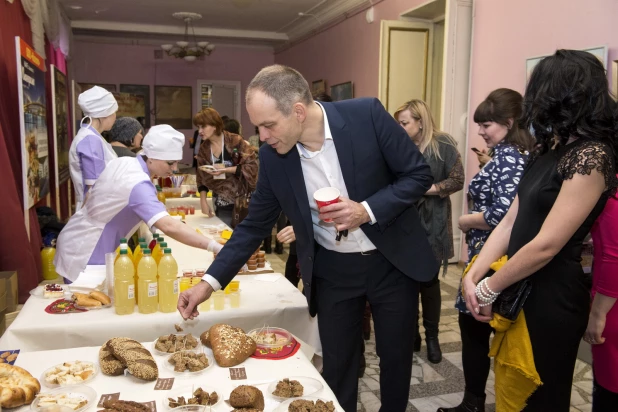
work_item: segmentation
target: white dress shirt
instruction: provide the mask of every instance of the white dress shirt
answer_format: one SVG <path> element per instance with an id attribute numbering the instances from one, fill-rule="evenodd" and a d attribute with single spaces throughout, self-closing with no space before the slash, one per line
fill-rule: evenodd
<path id="1" fill-rule="evenodd" d="M 344 197 L 348 197 L 348 191 L 342 173 L 337 153 L 326 113 L 321 105 L 317 103 L 322 110 L 324 121 L 325 140 L 319 152 L 310 152 L 299 142 L 297 146 L 301 159 L 301 164 L 311 212 L 315 240 L 324 248 L 342 253 L 353 253 L 364 252 L 376 249 L 375 245 L 370 241 L 361 228 L 349 229 L 347 237 L 342 237 L 340 241 L 336 241 L 336 232 L 335 223 L 327 223 L 320 220 L 317 205 L 313 197 L 314 192 L 325 187 L 336 187 Z M 371 210 L 366 202 L 362 202 L 371 219 L 371 224 L 375 223 L 375 219 Z"/>
<path id="2" fill-rule="evenodd" d="M 337 188 L 342 196 L 348 197 L 348 191 L 342 174 L 337 152 L 330 129 L 326 113 L 321 105 L 316 102 L 322 110 L 324 121 L 325 140 L 319 152 L 309 152 L 300 142 L 296 146 L 300 156 L 301 164 L 312 218 L 314 237 L 318 244 L 327 249 L 342 253 L 356 253 L 374 250 L 375 246 L 364 233 L 361 228 L 349 229 L 347 237 L 342 237 L 340 241 L 336 241 L 336 229 L 334 223 L 327 223 L 320 220 L 317 205 L 313 197 L 314 192 L 325 187 L 332 187 Z M 220 283 L 210 275 L 206 274 L 202 279 L 210 284 L 215 291 L 221 289 Z M 375 224 L 376 220 L 367 202 L 360 203 L 366 208 L 371 220 L 370 224 Z"/>

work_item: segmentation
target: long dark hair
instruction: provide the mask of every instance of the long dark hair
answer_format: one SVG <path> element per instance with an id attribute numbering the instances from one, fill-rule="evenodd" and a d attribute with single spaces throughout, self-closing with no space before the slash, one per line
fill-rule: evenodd
<path id="1" fill-rule="evenodd" d="M 521 128 L 519 124 L 521 119 L 523 98 L 520 93 L 514 90 L 506 88 L 500 88 L 491 92 L 484 101 L 479 104 L 474 114 L 474 123 L 494 122 L 500 124 L 509 128 L 503 142 L 516 146 L 522 150 L 529 151 L 533 149 L 534 145 L 534 140 L 527 128 Z"/>
<path id="2" fill-rule="evenodd" d="M 607 143 L 616 156 L 616 136 L 614 126 L 614 112 L 616 104 L 611 97 L 605 71 L 600 61 L 590 53 L 573 50 L 558 50 L 554 55 L 544 58 L 534 69 L 527 85 L 524 100 L 524 112 L 522 122 L 522 127 L 533 129 L 542 152 L 549 150 L 553 145 L 557 136 L 559 145 L 565 145 L 571 136 L 579 138 L 595 140 Z"/>

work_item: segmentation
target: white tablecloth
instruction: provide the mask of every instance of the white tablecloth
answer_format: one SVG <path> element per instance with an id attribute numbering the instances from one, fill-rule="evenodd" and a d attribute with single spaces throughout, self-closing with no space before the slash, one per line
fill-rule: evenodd
<path id="1" fill-rule="evenodd" d="M 20 349 L 24 351 L 34 351 L 102 345 L 111 336 L 127 336 L 139 341 L 151 341 L 162 335 L 174 332 L 174 324 L 180 324 L 183 320 L 178 312 L 145 314 L 136 313 L 121 316 L 116 315 L 113 308 L 97 310 L 82 313 L 60 314 L 48 314 L 43 310 L 54 300 L 30 297 L 15 320 L 0 339 L 0 349 Z M 305 296 L 280 275 L 276 282 L 266 282 L 257 280 L 255 275 L 245 275 L 235 277 L 240 280 L 241 298 L 241 308 L 231 309 L 226 298 L 226 309 L 217 312 L 211 307 L 210 311 L 201 313 L 197 320 L 183 322 L 185 332 L 198 336 L 215 323 L 227 323 L 241 328 L 246 331 L 266 325 L 280 327 L 288 330 L 313 347 L 317 354 L 322 353 L 317 326 L 317 319 L 309 316 Z"/>
<path id="2" fill-rule="evenodd" d="M 189 378 L 179 377 L 162 365 L 166 358 L 154 355 L 159 367 L 159 376 L 163 378 L 176 377 L 171 391 L 181 388 L 193 386 L 197 389 L 200 385 L 215 388 L 222 400 L 212 411 L 228 411 L 233 409 L 222 401 L 230 398 L 229 394 L 236 386 L 244 384 L 255 384 L 264 394 L 267 406 L 265 412 L 273 411 L 280 404 L 268 395 L 267 384 L 257 384 L 290 377 L 309 377 L 320 381 L 324 388 L 313 396 L 334 401 L 338 411 L 342 411 L 333 393 L 302 351 L 285 360 L 261 360 L 250 358 L 238 366 L 246 369 L 247 380 L 231 380 L 228 369 L 219 367 L 215 364 L 203 373 Z M 89 407 L 86 411 L 93 412 L 97 410 L 96 405 L 103 394 L 120 393 L 120 399 L 142 402 L 157 401 L 157 411 L 162 412 L 167 410 L 163 402 L 167 399 L 168 391 L 154 390 L 155 382 L 144 382 L 129 376 L 107 376 L 100 373 L 86 385 L 97 391 L 97 397 L 93 406 Z M 78 347 L 80 348 L 24 353 L 20 353 L 15 364 L 25 369 L 38 379 L 46 369 L 66 361 L 80 360 L 98 363 L 98 355 L 99 347 Z M 19 412 L 30 411 L 29 405 L 18 409 Z M 110 336 L 123 336 L 123 333 L 110 332 Z M 147 348 L 152 349 L 152 342 L 144 343 Z M 42 385 L 43 391 L 48 389 Z"/>

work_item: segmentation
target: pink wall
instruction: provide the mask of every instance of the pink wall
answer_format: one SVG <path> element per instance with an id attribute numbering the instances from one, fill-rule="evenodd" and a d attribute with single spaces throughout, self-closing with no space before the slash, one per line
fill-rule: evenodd
<path id="1" fill-rule="evenodd" d="M 74 79 L 78 82 L 112 84 L 151 84 L 151 109 L 154 108 L 154 85 L 193 86 L 192 111 L 196 111 L 197 79 L 213 80 L 240 81 L 242 90 L 241 103 L 241 120 L 244 134 L 246 138 L 253 134 L 253 127 L 244 106 L 244 95 L 246 87 L 256 73 L 263 67 L 274 63 L 274 53 L 267 49 L 228 47 L 220 47 L 210 56 L 203 61 L 187 62 L 179 60 L 154 60 L 154 51 L 157 47 L 76 42 L 72 59 Z M 191 155 L 187 138 L 184 163 L 190 162 Z M 180 130 L 188 137 L 193 135 L 193 130 Z"/>
<path id="2" fill-rule="evenodd" d="M 327 89 L 336 84 L 350 81 L 354 83 L 354 97 L 378 96 L 378 83 L 380 43 L 380 20 L 398 20 L 401 13 L 425 2 L 425 0 L 385 0 L 375 6 L 375 21 L 369 25 L 365 18 L 365 12 L 360 13 L 325 31 L 289 49 L 275 55 L 275 62 L 293 67 L 300 71 L 310 83 L 315 80 L 326 79 Z"/>
<path id="3" fill-rule="evenodd" d="M 578 0 L 475 0 L 475 10 L 471 75 L 470 102 L 468 137 L 468 147 L 485 147 L 482 139 L 477 134 L 477 125 L 471 122 L 475 109 L 492 90 L 502 87 L 512 88 L 523 94 L 525 89 L 525 62 L 527 58 L 552 54 L 558 48 L 580 49 L 607 45 L 608 49 L 608 78 L 611 82 L 611 61 L 618 59 L 618 26 L 615 21 L 618 14 L 618 2 L 614 0 L 593 0 L 585 2 Z M 468 182 L 478 171 L 478 160 L 468 150 L 466 166 L 466 177 Z"/>

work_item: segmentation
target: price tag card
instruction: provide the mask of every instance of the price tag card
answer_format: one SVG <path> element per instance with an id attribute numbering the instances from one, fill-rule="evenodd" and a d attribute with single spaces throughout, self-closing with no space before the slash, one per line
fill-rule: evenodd
<path id="1" fill-rule="evenodd" d="M 98 404 L 97 403 L 97 407 L 102 408 L 104 408 L 104 402 L 111 401 L 119 400 L 120 396 L 120 393 L 115 393 L 111 394 L 107 394 L 101 395 L 101 397 Z"/>
<path id="2" fill-rule="evenodd" d="M 141 402 L 141 404 L 142 404 L 149 408 L 151 412 L 157 412 L 156 401 L 152 401 L 148 402 Z"/>
<path id="3" fill-rule="evenodd" d="M 230 375 L 231 380 L 246 380 L 247 378 L 246 371 L 244 367 L 240 368 L 231 368 L 229 369 Z"/>
<path id="4" fill-rule="evenodd" d="M 159 378 L 156 383 L 154 389 L 155 390 L 168 390 L 172 389 L 174 381 L 175 378 Z"/>

